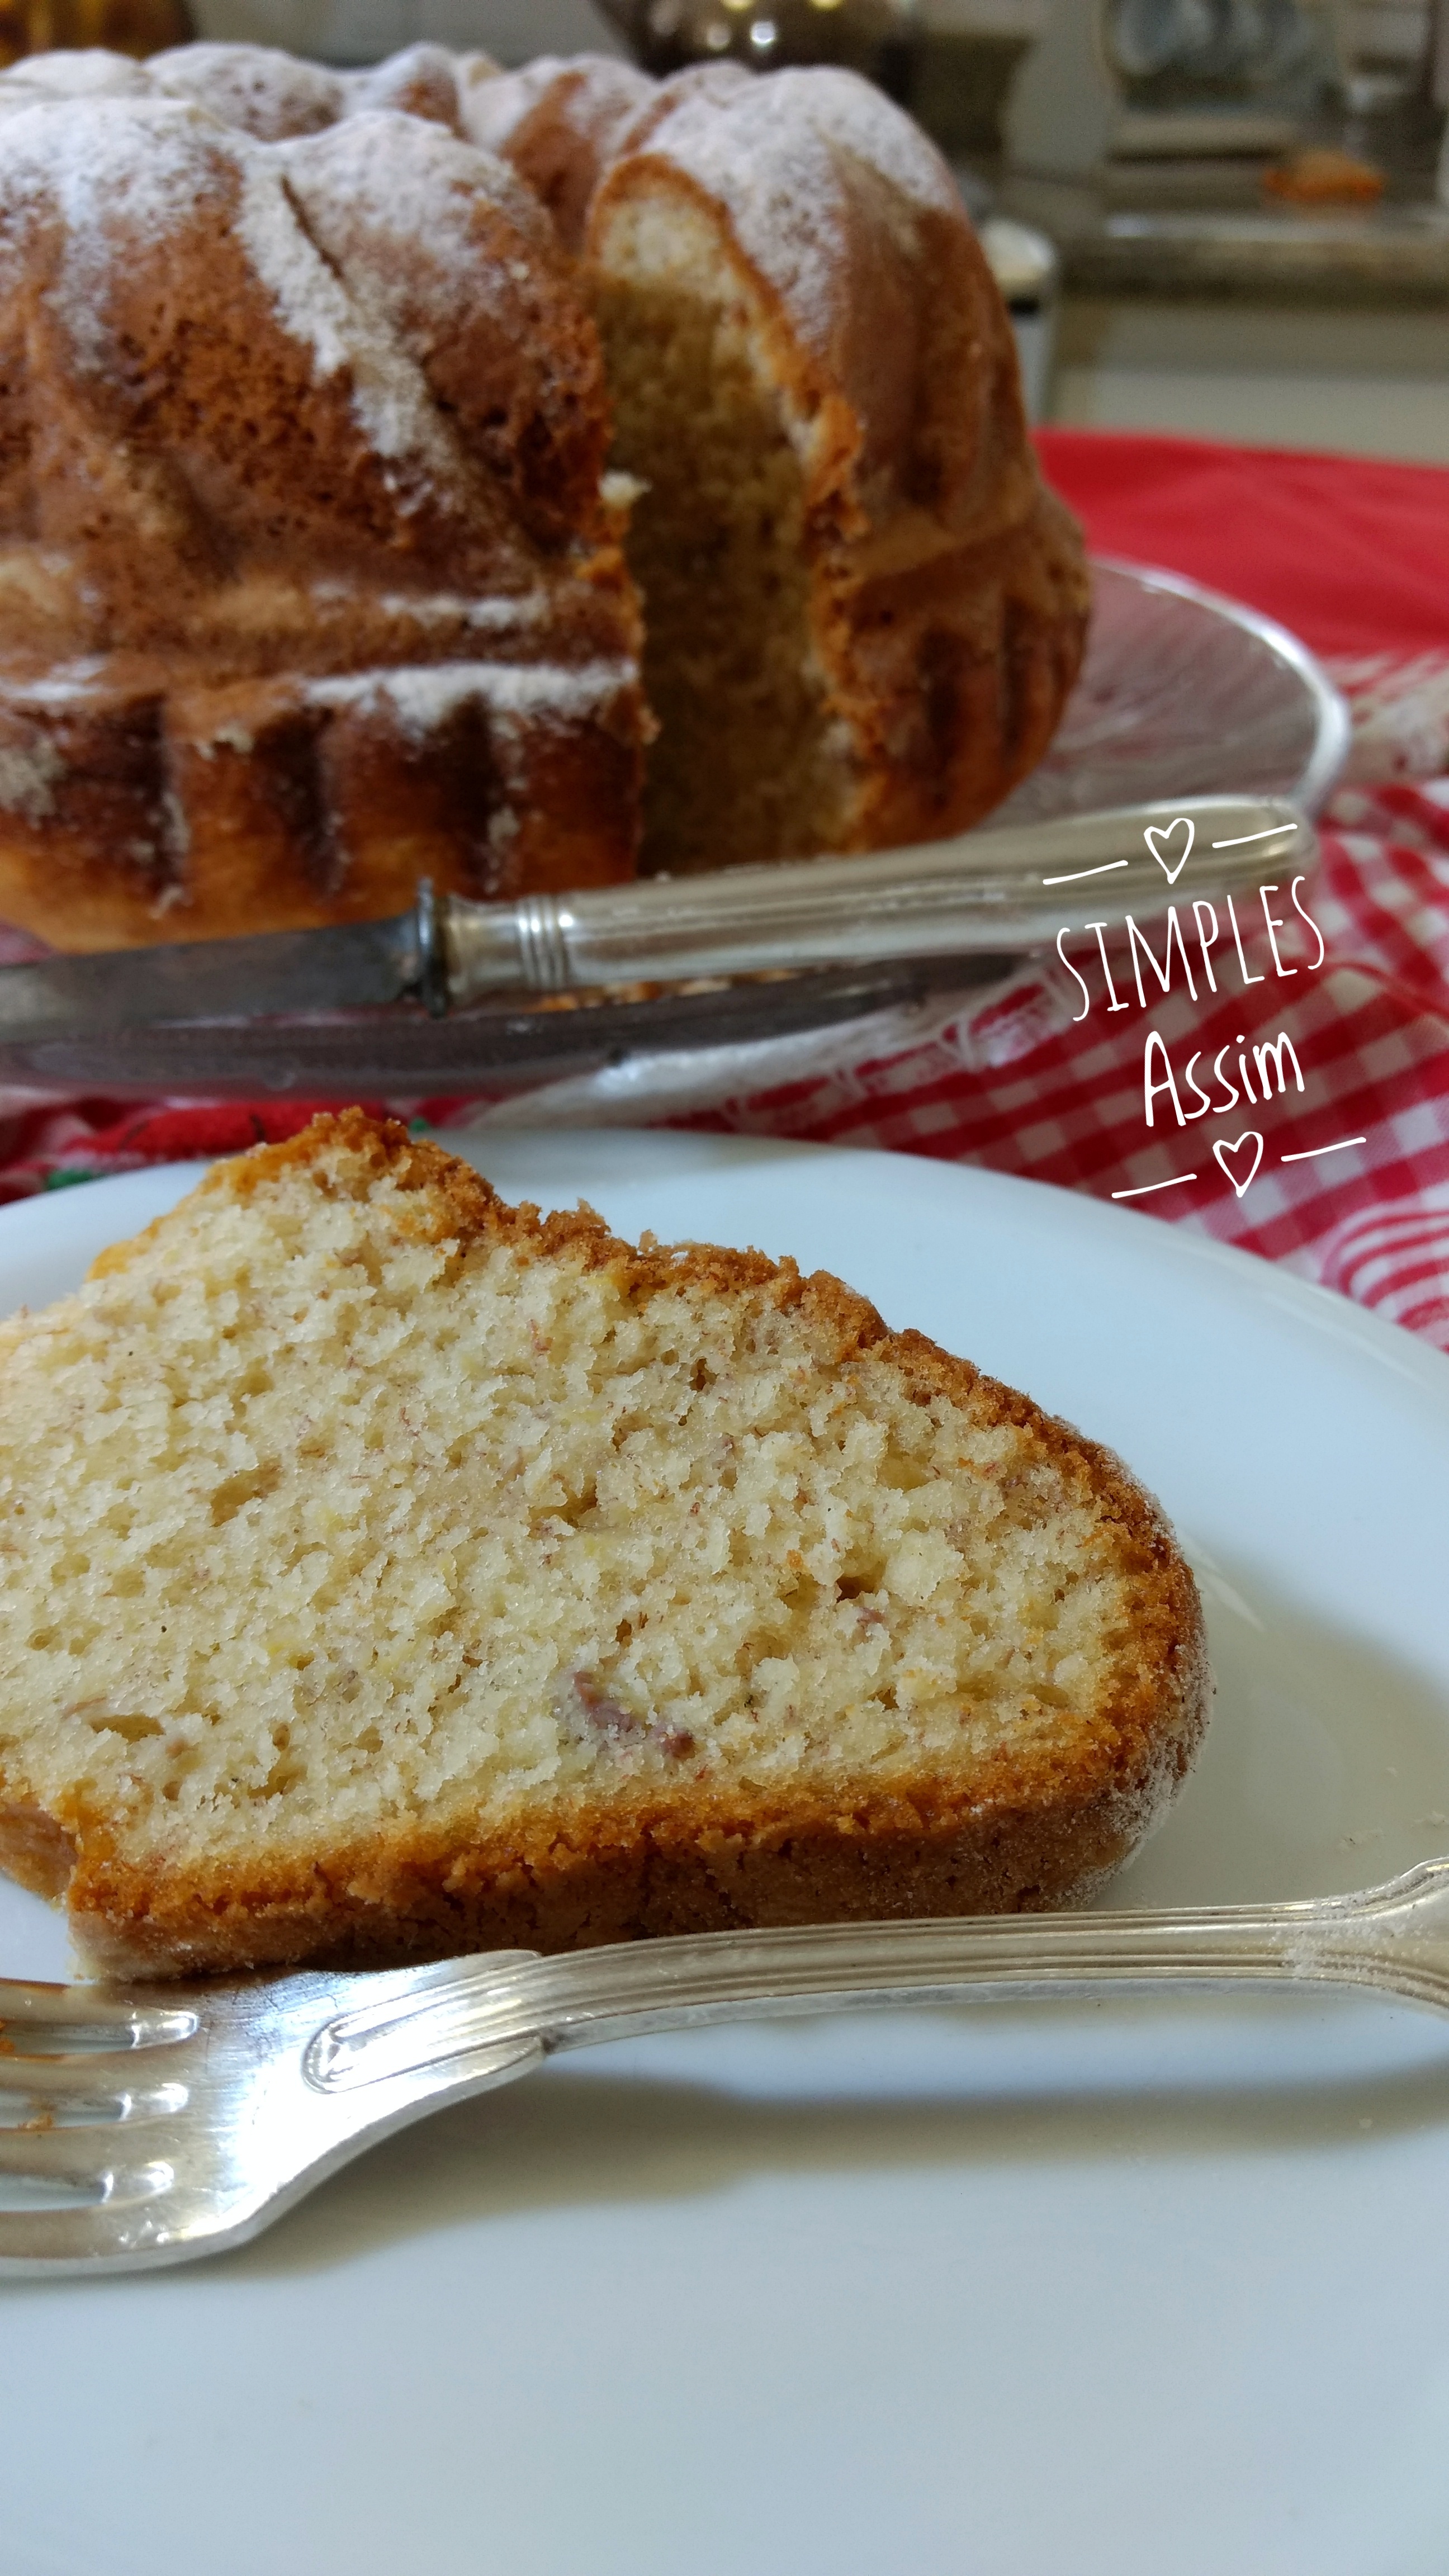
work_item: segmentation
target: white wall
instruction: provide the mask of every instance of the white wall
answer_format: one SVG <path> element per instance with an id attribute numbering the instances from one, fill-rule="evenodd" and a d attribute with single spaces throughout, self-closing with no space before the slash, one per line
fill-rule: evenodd
<path id="1" fill-rule="evenodd" d="M 1050 418 L 1067 424 L 1171 432 L 1237 441 L 1449 464 L 1449 317 L 1440 310 L 1403 311 L 1287 309 L 1140 298 L 1116 300 L 1069 298 L 1062 312 Z"/>

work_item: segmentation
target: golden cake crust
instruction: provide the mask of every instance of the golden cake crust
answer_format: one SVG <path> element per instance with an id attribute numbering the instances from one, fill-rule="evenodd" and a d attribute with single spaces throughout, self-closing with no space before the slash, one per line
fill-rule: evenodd
<path id="1" fill-rule="evenodd" d="M 172 1975 L 320 1958 L 364 1965 L 503 1945 L 558 1949 L 649 1934 L 899 1914 L 954 1914 L 1060 1906 L 1088 1896 L 1150 1828 L 1189 1764 L 1205 1723 L 1210 1687 L 1197 1591 L 1157 1507 L 1113 1456 L 915 1332 L 890 1333 L 866 1301 L 825 1273 L 804 1279 L 792 1263 L 708 1246 L 632 1250 L 587 1210 L 549 1216 L 506 1206 L 468 1166 L 354 1110 L 214 1170 L 202 1190 L 241 1199 L 290 1170 L 360 1199 L 387 1182 L 399 1230 L 431 1245 L 507 1244 L 526 1263 L 568 1262 L 608 1273 L 632 1303 L 692 1291 L 748 1297 L 798 1314 L 822 1363 L 870 1360 L 923 1406 L 944 1397 L 976 1423 L 1009 1424 L 1100 1517 L 1130 1612 L 1106 1704 L 1028 1748 L 1006 1742 L 955 1774 L 928 1763 L 886 1785 L 862 1777 L 826 1795 L 807 1781 L 744 1793 L 685 1776 L 596 1797 L 572 1794 L 459 1830 L 410 1822 L 357 1841 L 195 1871 L 126 1857 L 108 1820 L 79 1799 L 44 1813 L 20 1779 L 0 1780 L 0 1856 L 11 1872 L 50 1894 L 66 1879 L 69 1914 L 87 1956 L 104 1967 Z M 103 1255 L 94 1275 L 116 1275 L 145 1254 L 158 1229 Z"/>

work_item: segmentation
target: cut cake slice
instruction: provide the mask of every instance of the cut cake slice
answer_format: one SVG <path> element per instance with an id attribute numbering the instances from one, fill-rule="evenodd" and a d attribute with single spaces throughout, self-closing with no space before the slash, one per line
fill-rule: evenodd
<path id="1" fill-rule="evenodd" d="M 1196 1589 L 1156 1506 L 1112 1456 L 915 1333 L 893 1334 L 850 1289 L 751 1252 L 620 1244 L 594 1215 L 507 1208 L 468 1165 L 353 1110 L 216 1168 L 176 1210 L 100 1259 L 78 1295 L 0 1328 L 0 1860 L 28 1885 L 66 1898 L 82 1957 L 99 1968 L 170 1974 L 327 1959 L 365 1965 L 501 1945 L 555 1949 L 646 1934 L 843 1918 L 1047 1907 L 1088 1896 L 1157 1819 L 1200 1739 L 1209 1687 Z"/>

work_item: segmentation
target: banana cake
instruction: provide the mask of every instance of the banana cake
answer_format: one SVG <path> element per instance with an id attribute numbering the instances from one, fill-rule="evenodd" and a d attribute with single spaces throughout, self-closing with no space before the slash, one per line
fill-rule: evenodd
<path id="1" fill-rule="evenodd" d="M 550 1950 L 647 1934 L 823 1920 L 1051 1907 L 1090 1895 L 1159 1817 L 1198 1745 L 1210 1691 L 1195 1584 L 1156 1505 L 1112 1455 L 914 1332 L 892 1332 L 850 1288 L 749 1251 L 620 1243 L 594 1214 L 508 1207 L 470 1167 L 391 1123 L 351 1110 L 215 1168 L 180 1206 L 100 1258 L 78 1294 L 0 1327 L 0 1862 L 28 1885 L 66 1900 L 81 1957 L 95 1967 L 161 1975 L 321 1960 L 373 1965 L 502 1945 Z"/>

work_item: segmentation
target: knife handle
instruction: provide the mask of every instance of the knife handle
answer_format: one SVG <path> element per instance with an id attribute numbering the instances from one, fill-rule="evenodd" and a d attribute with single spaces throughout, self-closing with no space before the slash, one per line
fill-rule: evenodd
<path id="1" fill-rule="evenodd" d="M 755 973 L 937 954 L 1008 951 L 1051 943 L 1057 934 L 1129 912 L 1151 919 L 1171 903 L 1216 898 L 1258 882 L 1268 868 L 1306 875 L 1316 861 L 1316 835 L 1304 812 L 1284 798 L 1205 797 L 986 831 L 890 852 L 733 868 L 674 879 L 666 876 L 579 894 L 534 894 L 505 905 L 443 897 L 419 928 L 424 998 L 458 1008 L 503 990 L 555 996 L 590 987 Z M 1177 828 L 1160 859 L 1146 839 L 1149 828 L 1162 838 Z"/>

